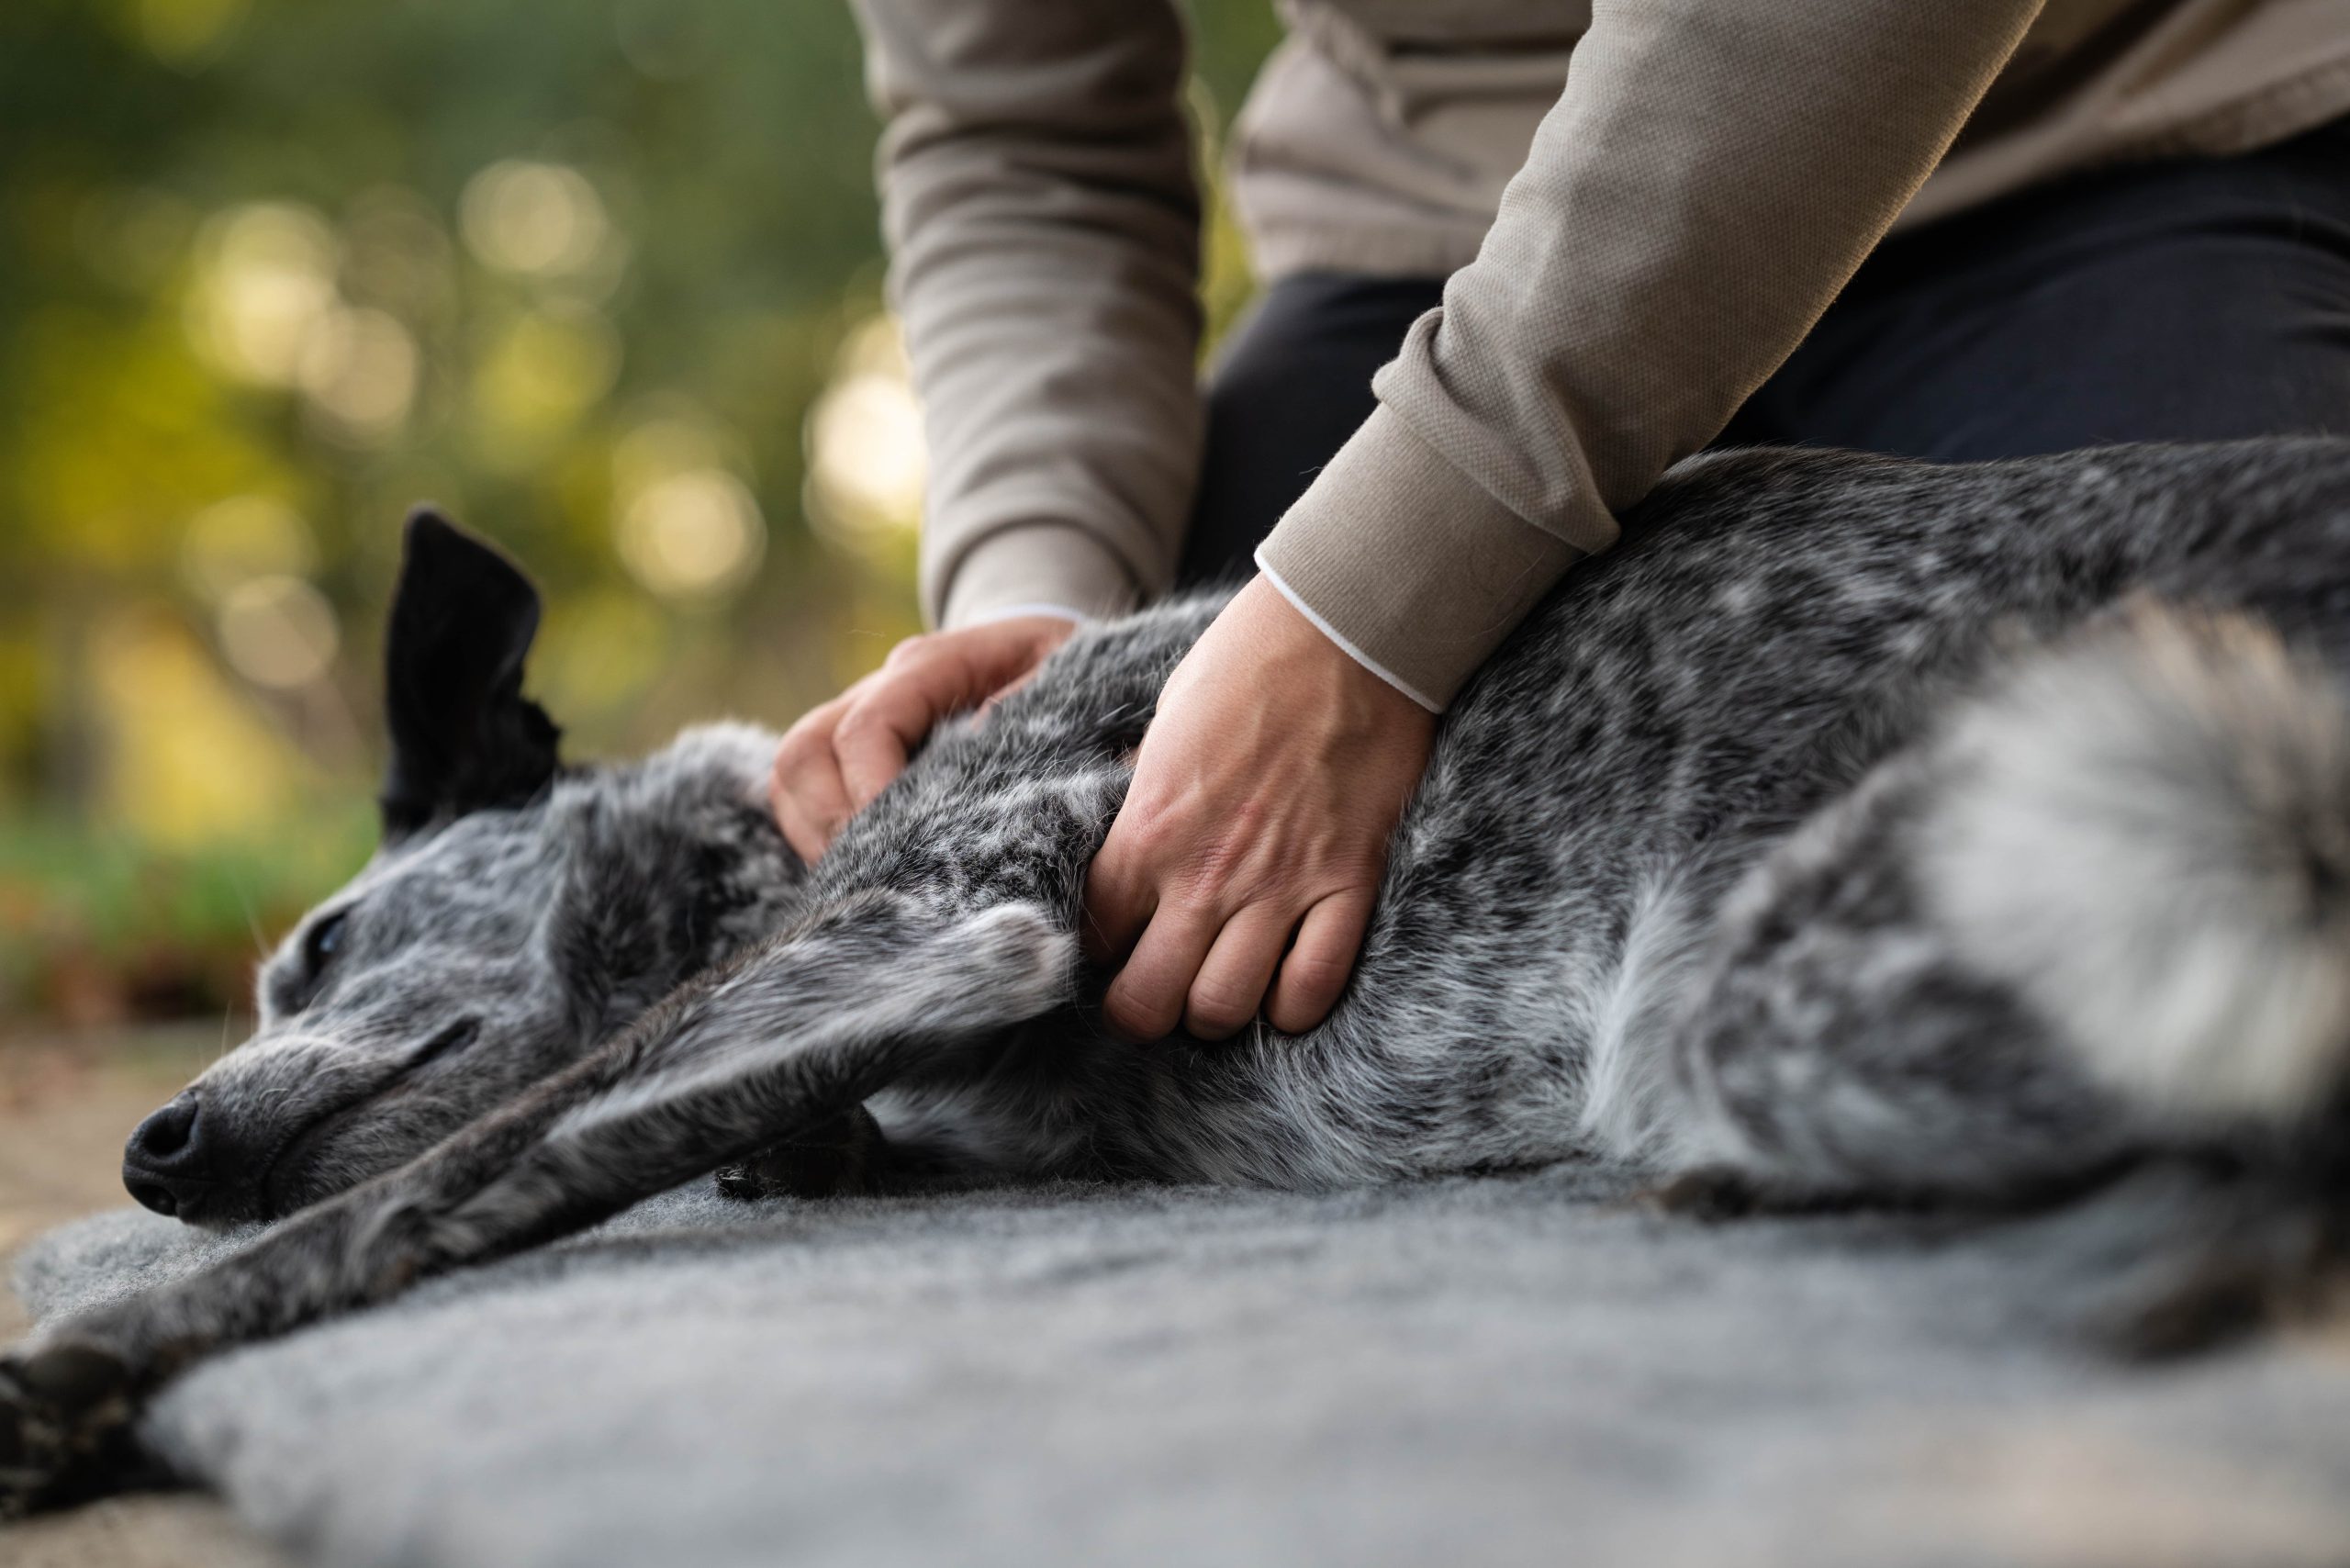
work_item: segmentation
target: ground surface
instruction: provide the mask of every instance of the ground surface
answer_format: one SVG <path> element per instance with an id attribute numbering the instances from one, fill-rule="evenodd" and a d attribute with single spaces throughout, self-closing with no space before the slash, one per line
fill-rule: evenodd
<path id="1" fill-rule="evenodd" d="M 1624 1177 L 1567 1164 L 1539 1172 L 1320 1194 L 1066 1184 L 925 1196 L 729 1204 L 699 1182 L 563 1245 L 435 1280 L 379 1308 L 205 1363 L 171 1386 L 150 1413 L 146 1438 L 301 1559 L 355 1568 L 896 1568 L 1214 1562 L 1221 1568 L 1521 1568 L 1582 1562 L 1740 1568 L 2340 1568 L 2350 1560 L 2350 1355 L 2332 1329 L 2277 1337 L 2178 1366 L 2137 1368 L 2089 1351 L 2065 1301 L 2174 1232 L 2177 1204 L 2137 1181 L 2087 1204 L 2009 1226 L 1876 1214 L 1692 1225 L 1645 1213 Z M 37 1312 L 62 1312 L 183 1276 L 229 1246 L 138 1210 L 115 1210 L 37 1242 L 18 1277 Z"/>
<path id="2" fill-rule="evenodd" d="M 303 1558 L 362 1568 L 739 1568 L 1213 1562 L 1228 1568 L 1639 1562 L 1651 1568 L 2339 1568 L 2350 1560 L 2350 1317 L 2165 1369 L 2129 1368 L 2083 1350 L 2063 1282 L 2104 1282 L 2177 1212 L 2137 1185 L 2034 1221 L 1994 1227 L 1879 1215 L 1695 1226 L 1647 1215 L 1622 1179 L 1566 1165 L 1540 1173 L 1325 1194 L 1064 1186 L 933 1196 L 729 1205 L 697 1182 L 571 1243 L 431 1282 L 385 1307 L 207 1363 L 174 1384 L 152 1412 L 147 1436 Z M 203 1061 L 207 1040 L 13 1058 L 0 1104 L 0 1247 L 74 1213 L 106 1209 L 25 1254 L 28 1294 L 51 1314 L 182 1274 L 227 1245 L 125 1205 L 114 1188 L 114 1150 L 127 1128 Z M 185 1496 L 116 1503 L 0 1537 L 0 1568 L 283 1568 L 207 1500 Z"/>
<path id="3" fill-rule="evenodd" d="M 6 1281 L 9 1258 L 30 1238 L 71 1218 L 129 1204 L 118 1176 L 121 1143 L 130 1127 L 202 1067 L 218 1047 L 214 1033 L 199 1030 L 95 1040 L 0 1041 L 0 1282 Z M 282 1557 L 237 1525 L 221 1504 L 206 1495 L 180 1495 L 112 1501 L 0 1532 L 0 1568 L 280 1568 Z M 0 1282 L 0 1343 L 13 1342 L 29 1327 L 19 1303 Z"/>

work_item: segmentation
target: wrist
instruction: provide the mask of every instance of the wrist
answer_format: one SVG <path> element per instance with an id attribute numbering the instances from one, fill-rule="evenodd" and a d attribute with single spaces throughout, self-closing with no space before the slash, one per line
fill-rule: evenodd
<path id="1" fill-rule="evenodd" d="M 1270 587 L 1277 599 L 1345 658 L 1420 708 L 1432 714 L 1442 711 L 1438 703 L 1367 653 L 1326 619 L 1292 589 L 1261 556 L 1258 560 L 1259 580 Z"/>
<path id="2" fill-rule="evenodd" d="M 1225 613 L 1245 621 L 1259 681 L 1265 683 L 1270 700 L 1326 712 L 1340 729 L 1391 734 L 1433 732 L 1437 710 L 1364 660 L 1304 607 L 1286 595 L 1272 575 L 1261 572 L 1245 587 Z"/>
<path id="3" fill-rule="evenodd" d="M 1015 620 L 1047 619 L 1065 622 L 1074 629 L 1091 624 L 1096 617 L 1087 610 L 1049 601 L 1036 601 L 1010 604 L 979 612 L 960 622 L 958 629 L 980 626 Z"/>
<path id="4" fill-rule="evenodd" d="M 1426 707 L 1438 711 L 1583 552 L 1510 512 L 1382 407 L 1360 429 L 1259 547 L 1256 559 L 1302 614 L 1310 612 L 1339 645 Z"/>

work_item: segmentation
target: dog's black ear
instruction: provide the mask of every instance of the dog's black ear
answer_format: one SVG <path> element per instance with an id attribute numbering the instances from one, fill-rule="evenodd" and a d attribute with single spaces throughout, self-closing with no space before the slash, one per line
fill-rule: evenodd
<path id="1" fill-rule="evenodd" d="M 543 790 L 556 772 L 558 731 L 541 708 L 520 695 L 524 664 L 542 614 L 539 595 L 519 569 L 489 546 L 458 530 L 437 511 L 420 507 L 407 520 L 403 560 L 386 637 L 386 704 L 391 754 L 380 800 L 386 838 L 402 837 L 439 817 L 527 802 Z"/>

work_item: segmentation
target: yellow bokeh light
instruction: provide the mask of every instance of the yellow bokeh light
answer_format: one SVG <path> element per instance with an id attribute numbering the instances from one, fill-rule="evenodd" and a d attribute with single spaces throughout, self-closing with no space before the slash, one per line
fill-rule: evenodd
<path id="1" fill-rule="evenodd" d="M 180 556 L 182 575 L 196 594 L 216 605 L 246 583 L 263 577 L 307 577 L 316 570 L 319 555 L 314 537 L 305 520 L 286 502 L 268 495 L 237 495 L 204 510 L 190 520 L 182 539 Z"/>
<path id="2" fill-rule="evenodd" d="M 850 336 L 836 361 L 834 380 L 810 414 L 807 431 L 814 525 L 833 540 L 857 548 L 917 528 L 927 478 L 927 450 L 922 417 L 895 325 L 888 318 L 876 318 Z"/>
<path id="3" fill-rule="evenodd" d="M 755 568 L 765 547 L 765 523 L 754 497 L 741 480 L 721 470 L 705 468 L 672 475 L 649 485 L 629 500 L 620 516 L 616 540 L 622 564 L 646 588 L 666 598 L 711 598 L 741 585 Z"/>
<path id="4" fill-rule="evenodd" d="M 663 613 L 637 593 L 624 588 L 600 588 L 552 602 L 532 655 L 532 688 L 538 698 L 568 724 L 620 709 L 641 695 L 657 677 L 668 654 L 668 626 Z"/>
<path id="5" fill-rule="evenodd" d="M 604 204 L 590 182 L 576 170 L 559 164 L 511 160 L 490 165 L 469 181 L 460 203 L 461 228 L 467 245 L 483 263 L 499 271 L 536 276 L 559 277 L 585 273 L 594 266 L 611 231 Z"/>
<path id="6" fill-rule="evenodd" d="M 383 310 L 338 308 L 320 316 L 307 335 L 297 366 L 297 379 L 308 400 L 341 433 L 364 443 L 378 443 L 397 433 L 408 417 L 420 377 L 420 355 L 414 338 L 397 319 Z"/>
<path id="7" fill-rule="evenodd" d="M 318 214 L 296 204 L 263 203 L 233 208 L 208 224 L 204 239 L 205 265 L 190 305 L 189 326 L 196 347 L 219 369 L 243 382 L 279 387 L 294 385 L 309 332 L 336 305 L 337 247 L 333 232 Z"/>
<path id="8" fill-rule="evenodd" d="M 643 419 L 617 442 L 611 453 L 613 491 L 624 500 L 670 476 L 699 469 L 738 467 L 741 442 L 722 425 L 691 403 L 673 398 L 662 400 L 666 406 L 654 417 Z"/>
<path id="9" fill-rule="evenodd" d="M 311 770 L 287 742 L 239 700 L 188 636 L 164 618 L 131 612 L 113 617 L 95 631 L 88 647 L 97 730 L 106 742 L 106 763 L 93 804 L 108 820 L 162 847 L 186 847 L 266 830 L 282 820 Z"/>
<path id="10" fill-rule="evenodd" d="M 472 390 L 481 422 L 476 433 L 487 443 L 487 455 L 494 462 L 526 462 L 534 458 L 536 443 L 565 430 L 604 398 L 619 377 L 622 347 L 617 333 L 603 317 L 589 309 L 532 311 L 518 318 L 495 338 L 476 370 Z"/>
<path id="11" fill-rule="evenodd" d="M 275 689 L 296 689 L 315 682 L 329 670 L 339 645 L 339 627 L 332 607 L 310 584 L 288 575 L 253 578 L 229 592 L 218 610 L 218 632 L 224 657 L 237 673 L 257 686 Z"/>
<path id="12" fill-rule="evenodd" d="M 213 55 L 249 10 L 249 0 L 137 0 L 135 17 L 140 40 L 161 60 L 181 66 L 199 64 Z"/>

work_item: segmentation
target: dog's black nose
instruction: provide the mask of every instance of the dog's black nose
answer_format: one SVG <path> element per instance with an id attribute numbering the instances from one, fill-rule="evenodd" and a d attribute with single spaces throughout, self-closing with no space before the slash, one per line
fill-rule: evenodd
<path id="1" fill-rule="evenodd" d="M 128 1139 L 124 1160 L 124 1182 L 131 1196 L 147 1208 L 170 1216 L 183 1213 L 198 1192 L 213 1184 L 201 1132 L 200 1101 L 192 1092 L 182 1094 L 142 1121 Z"/>

